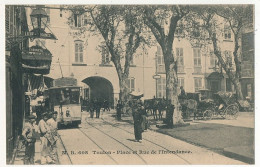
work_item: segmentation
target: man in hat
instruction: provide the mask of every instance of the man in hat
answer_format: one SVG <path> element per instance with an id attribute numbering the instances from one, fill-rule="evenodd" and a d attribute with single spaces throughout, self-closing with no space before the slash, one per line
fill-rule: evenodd
<path id="1" fill-rule="evenodd" d="M 142 117 L 141 115 L 143 114 L 140 112 L 144 109 L 141 102 L 140 101 L 142 100 L 138 99 L 134 99 L 131 103 L 132 113 L 134 122 L 134 126 L 135 140 L 138 142 L 142 142 L 142 127 L 141 125 L 142 121 Z"/>
<path id="2" fill-rule="evenodd" d="M 39 127 L 41 143 L 41 164 L 52 163 L 49 153 L 50 149 L 50 143 L 48 142 L 48 138 L 50 135 L 50 129 L 48 125 L 47 126 L 48 115 L 47 113 L 43 113 L 42 115 L 42 119 L 39 121 L 39 125 L 38 125 Z"/>
<path id="3" fill-rule="evenodd" d="M 49 120 L 48 118 L 47 125 L 49 126 L 51 134 L 52 135 L 54 140 L 53 139 L 53 143 L 49 143 L 51 144 L 50 147 L 50 154 L 53 161 L 57 161 L 57 150 L 56 143 L 58 139 L 57 126 L 57 113 L 58 115 L 57 111 L 53 111 L 55 112 L 51 112 L 51 116 L 52 116 Z"/>
<path id="4" fill-rule="evenodd" d="M 28 116 L 28 122 L 26 122 L 22 132 L 22 135 L 24 139 L 24 143 L 26 148 L 25 149 L 25 153 L 24 164 L 26 165 L 30 165 L 34 164 L 35 148 L 35 144 L 36 140 L 35 135 L 35 130 L 34 126 L 36 119 L 37 118 L 33 115 L 29 115 L 31 116 Z"/>

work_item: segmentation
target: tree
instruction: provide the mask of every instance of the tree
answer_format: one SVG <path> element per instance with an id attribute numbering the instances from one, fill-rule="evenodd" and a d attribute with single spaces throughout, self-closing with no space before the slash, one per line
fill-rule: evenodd
<path id="1" fill-rule="evenodd" d="M 172 126 L 172 124 L 176 124 L 183 123 L 181 112 L 179 109 L 177 87 L 178 89 L 177 66 L 177 58 L 173 54 L 173 44 L 175 31 L 178 23 L 181 19 L 189 13 L 189 6 L 173 5 L 169 5 L 167 6 L 144 6 L 144 10 L 143 14 L 144 22 L 150 29 L 156 39 L 162 50 L 164 60 L 165 64 L 166 78 L 166 100 L 171 102 L 175 107 L 174 114 L 175 116 L 172 122 L 172 118 L 171 111 L 167 111 L 166 116 L 166 121 L 169 126 Z M 165 23 L 165 25 L 161 25 L 161 23 Z"/>
<path id="2" fill-rule="evenodd" d="M 208 34 L 214 50 L 214 53 L 218 59 L 221 66 L 225 71 L 231 81 L 235 87 L 238 100 L 244 99 L 241 89 L 240 78 L 241 80 L 241 64 L 239 50 L 241 46 L 239 39 L 241 36 L 244 27 L 249 26 L 247 25 L 252 25 L 253 21 L 253 9 L 252 5 L 229 5 L 225 6 L 199 6 L 195 11 L 199 19 L 203 21 L 202 27 Z M 219 20 L 221 17 L 225 24 L 229 26 L 227 29 L 230 29 L 234 37 L 234 44 L 233 55 L 232 57 L 236 66 L 234 68 L 231 61 L 227 61 L 221 51 L 220 43 L 221 41 L 221 34 L 226 32 L 222 32 L 224 27 Z M 229 35 L 231 36 L 231 32 Z"/>
<path id="3" fill-rule="evenodd" d="M 93 35 L 100 35 L 104 38 L 104 43 L 102 47 L 106 47 L 111 55 L 111 60 L 115 66 L 118 75 L 120 88 L 120 93 L 119 97 L 122 102 L 126 104 L 128 100 L 128 91 L 126 82 L 129 76 L 129 70 L 133 57 L 141 43 L 144 42 L 144 38 L 142 35 L 142 22 L 140 17 L 137 12 L 138 8 L 135 6 L 124 6 L 102 5 L 97 5 L 95 6 L 82 6 L 85 12 L 87 12 L 89 17 L 88 28 L 81 29 L 81 33 L 83 34 L 88 31 L 92 32 Z M 73 6 L 71 10 L 76 10 Z"/>

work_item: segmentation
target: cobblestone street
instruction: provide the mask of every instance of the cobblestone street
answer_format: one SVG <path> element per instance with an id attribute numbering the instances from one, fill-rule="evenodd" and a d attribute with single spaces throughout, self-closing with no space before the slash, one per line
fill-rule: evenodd
<path id="1" fill-rule="evenodd" d="M 113 110 L 109 113 L 105 113 L 101 115 L 101 119 L 89 118 L 89 114 L 86 112 L 83 113 L 83 122 L 80 128 L 76 129 L 70 129 L 58 130 L 65 148 L 59 150 L 60 159 L 66 159 L 68 156 L 67 161 L 59 161 L 63 164 L 142 164 L 244 164 L 243 162 L 232 159 L 211 151 L 211 150 L 193 145 L 188 143 L 154 131 L 152 130 L 145 131 L 143 134 L 143 143 L 134 142 L 133 125 L 125 121 L 116 121 L 112 116 Z M 66 151 L 66 155 L 64 151 Z"/>

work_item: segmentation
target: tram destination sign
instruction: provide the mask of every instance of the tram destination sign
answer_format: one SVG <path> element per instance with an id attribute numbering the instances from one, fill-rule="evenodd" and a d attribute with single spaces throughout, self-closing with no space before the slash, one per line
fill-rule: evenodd
<path id="1" fill-rule="evenodd" d="M 55 87 L 68 86 L 77 86 L 77 80 L 75 78 L 63 77 L 64 78 L 59 78 L 54 80 L 53 82 L 53 86 Z"/>

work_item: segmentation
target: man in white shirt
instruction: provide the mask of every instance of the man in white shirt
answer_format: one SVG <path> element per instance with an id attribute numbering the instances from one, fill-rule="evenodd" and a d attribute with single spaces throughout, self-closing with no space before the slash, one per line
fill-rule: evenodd
<path id="1" fill-rule="evenodd" d="M 38 125 L 40 133 L 41 145 L 41 164 L 51 163 L 51 159 L 49 154 L 50 150 L 50 143 L 48 139 L 50 135 L 50 127 L 48 126 L 46 121 L 48 120 L 48 115 L 47 113 L 43 113 L 42 115 L 42 119 L 40 120 Z"/>
<path id="2" fill-rule="evenodd" d="M 57 111 L 53 111 L 55 112 L 51 113 L 52 117 L 47 121 L 47 124 L 49 127 L 54 140 L 52 144 L 51 142 L 50 148 L 50 151 L 51 157 L 53 161 L 57 162 L 57 148 L 56 143 L 58 139 L 57 126 Z"/>

